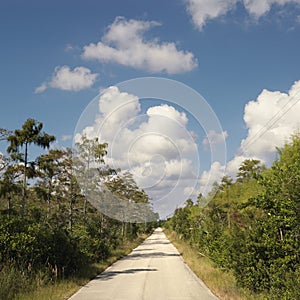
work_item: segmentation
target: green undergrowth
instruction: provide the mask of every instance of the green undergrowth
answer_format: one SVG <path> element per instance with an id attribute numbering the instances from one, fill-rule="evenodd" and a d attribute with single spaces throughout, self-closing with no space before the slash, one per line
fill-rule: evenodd
<path id="1" fill-rule="evenodd" d="M 1 281 L 7 280 L 7 282 L 11 282 L 12 277 L 17 285 L 23 285 L 23 291 L 27 291 L 27 292 L 19 294 L 13 298 L 9 297 L 9 293 L 12 293 L 11 289 L 15 287 L 10 286 L 0 292 L 0 299 L 37 300 L 43 299 L 44 300 L 52 300 L 67 299 L 88 282 L 116 261 L 128 254 L 144 240 L 146 239 L 148 235 L 142 234 L 132 241 L 127 240 L 117 249 L 113 250 L 110 256 L 106 259 L 100 262 L 87 265 L 79 271 L 77 275 L 66 279 L 61 279 L 54 282 L 45 281 L 42 274 L 38 274 L 33 278 L 27 278 L 17 271 L 17 269 L 11 268 L 7 270 L 2 269 Z M 1 286 L 5 286 L 4 281 Z"/>
<path id="2" fill-rule="evenodd" d="M 174 245 L 178 250 L 182 256 L 185 262 L 193 271 L 209 288 L 219 299 L 226 300 L 262 300 L 267 298 L 263 295 L 255 294 L 248 290 L 238 287 L 236 280 L 234 276 L 231 272 L 225 271 L 215 266 L 212 260 L 200 253 L 196 248 L 191 246 L 188 242 L 181 238 L 173 231 L 167 229 L 163 229 L 168 238 Z"/>

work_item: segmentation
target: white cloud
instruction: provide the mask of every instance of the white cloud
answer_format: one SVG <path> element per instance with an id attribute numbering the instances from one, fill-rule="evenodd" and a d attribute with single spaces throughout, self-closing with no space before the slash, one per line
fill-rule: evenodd
<path id="1" fill-rule="evenodd" d="M 184 189 L 184 194 L 186 197 L 195 198 L 199 195 L 199 192 L 197 188 L 196 190 L 194 186 L 186 186 Z"/>
<path id="2" fill-rule="evenodd" d="M 276 148 L 281 147 L 288 141 L 292 134 L 299 131 L 300 127 L 300 80 L 293 84 L 288 93 L 284 93 L 277 91 L 273 91 L 263 90 L 256 100 L 250 101 L 245 105 L 244 119 L 248 129 L 247 137 L 241 141 L 241 145 L 236 155 L 226 164 L 226 173 L 233 177 L 235 177 L 239 168 L 244 160 L 249 159 L 258 159 L 263 163 L 269 165 L 273 161 Z"/>
<path id="3" fill-rule="evenodd" d="M 210 192 L 214 182 L 219 182 L 221 178 L 225 175 L 225 166 L 220 164 L 220 162 L 216 161 L 212 163 L 209 171 L 205 171 L 202 173 L 199 181 L 200 185 L 200 191 L 203 195 L 207 195 L 209 191 Z"/>
<path id="4" fill-rule="evenodd" d="M 71 140 L 73 136 L 71 135 L 62 135 L 61 138 L 62 141 L 66 141 Z"/>
<path id="5" fill-rule="evenodd" d="M 43 83 L 35 89 L 35 93 L 38 94 L 36 93 L 41 93 L 45 91 L 47 88 L 47 84 L 45 83 Z"/>
<path id="6" fill-rule="evenodd" d="M 300 111 L 300 80 L 293 85 L 288 93 L 284 93 L 277 91 L 273 91 L 263 90 L 256 100 L 248 102 L 246 106 L 245 106 L 244 119 L 248 129 L 248 137 L 241 142 L 241 150 L 245 156 L 255 156 L 268 162 L 270 158 L 273 158 L 271 154 L 275 152 L 277 147 L 282 147 L 283 145 L 296 130 L 299 130 L 300 126 L 300 121 L 299 117 Z"/>
<path id="7" fill-rule="evenodd" d="M 67 52 L 72 51 L 76 48 L 72 45 L 68 43 L 65 48 L 64 50 Z"/>
<path id="8" fill-rule="evenodd" d="M 230 10 L 235 6 L 237 0 L 187 0 L 187 9 L 191 16 L 192 16 L 192 20 L 196 27 L 201 31 L 209 19 L 213 19 L 226 14 Z"/>
<path id="9" fill-rule="evenodd" d="M 236 155 L 233 159 L 228 162 L 226 166 L 226 174 L 229 175 L 234 178 L 236 175 L 239 168 L 243 162 L 244 161 L 247 159 L 251 159 L 251 157 L 249 157 L 242 155 Z"/>
<path id="10" fill-rule="evenodd" d="M 99 100 L 99 110 L 105 118 L 106 123 L 108 121 L 110 125 L 115 123 L 121 124 L 118 122 L 126 122 L 137 115 L 140 111 L 140 105 L 137 97 L 128 93 L 124 93 L 120 92 L 118 88 L 114 86 L 108 87 L 110 88 L 105 89 L 101 96 Z"/>
<path id="11" fill-rule="evenodd" d="M 170 178 L 176 178 L 179 176 L 183 178 L 192 178 L 196 176 L 192 173 L 193 168 L 192 163 L 192 161 L 188 159 L 184 159 L 180 160 L 176 159 L 177 160 L 172 160 L 166 161 L 165 165 L 166 167 L 165 172 L 166 170 L 166 176 Z"/>
<path id="12" fill-rule="evenodd" d="M 225 15 L 230 11 L 234 10 L 238 2 L 242 2 L 245 8 L 250 15 L 256 18 L 259 18 L 268 13 L 273 5 L 283 6 L 288 3 L 300 4 L 300 0 L 187 0 L 187 10 L 191 16 L 193 22 L 198 29 L 201 31 L 208 21 L 219 17 Z"/>
<path id="13" fill-rule="evenodd" d="M 213 147 L 213 145 L 218 145 L 216 144 L 224 143 L 228 135 L 227 131 L 222 132 L 218 133 L 216 131 L 212 130 L 210 130 L 205 137 L 202 142 L 203 146 L 204 144 L 205 149 L 209 147 Z"/>
<path id="14" fill-rule="evenodd" d="M 158 117 L 162 116 L 173 120 L 184 126 L 187 124 L 188 120 L 185 113 L 177 111 L 174 107 L 167 105 L 162 105 L 160 106 L 150 107 L 147 112 L 148 116 L 155 117 L 157 116 Z"/>
<path id="15" fill-rule="evenodd" d="M 67 66 L 55 67 L 55 71 L 49 84 L 51 87 L 69 91 L 78 91 L 84 89 L 89 88 L 93 85 L 97 78 L 98 74 L 93 74 L 90 69 L 83 67 L 77 67 L 72 70 Z"/>
<path id="16" fill-rule="evenodd" d="M 197 185 L 197 173 L 199 169 L 197 145 L 191 132 L 187 129 L 188 119 L 185 113 L 178 111 L 174 107 L 165 104 L 148 108 L 146 112 L 142 113 L 138 97 L 121 91 L 117 87 L 113 86 L 102 91 L 98 101 L 98 113 L 91 124 L 76 136 L 77 141 L 81 133 L 85 133 L 90 138 L 99 137 L 101 142 L 108 142 L 108 153 L 106 161 L 111 167 L 131 171 L 139 186 L 145 189 L 154 202 L 154 206 L 161 210 L 163 206 L 166 214 L 172 212 L 188 196 L 184 192 L 185 187 L 190 186 L 192 191 L 193 183 Z"/>
<path id="17" fill-rule="evenodd" d="M 126 126 L 130 125 L 135 118 L 139 113 L 141 109 L 138 97 L 134 95 L 129 94 L 120 92 L 118 88 L 112 85 L 110 88 L 104 89 L 99 99 L 98 107 L 99 115 L 92 127 L 87 127 L 84 132 L 89 136 L 98 136 L 99 133 L 101 133 L 101 139 L 107 141 L 112 141 L 112 138 L 117 135 L 119 140 L 126 142 L 128 133 L 130 135 L 130 131 L 126 132 Z M 122 152 L 122 148 L 118 151 Z"/>
<path id="18" fill-rule="evenodd" d="M 97 44 L 92 43 L 88 45 L 84 46 L 82 57 L 86 59 L 95 59 L 101 62 L 114 62 L 122 65 L 144 70 L 155 73 L 165 72 L 171 74 L 180 73 L 192 70 L 197 66 L 197 62 L 193 54 L 190 52 L 178 50 L 175 43 L 164 42 L 160 43 L 157 39 L 147 41 L 144 35 L 146 31 L 161 24 L 151 21 L 126 20 L 121 17 L 117 17 L 113 23 L 108 28 L 107 32 Z"/>
<path id="19" fill-rule="evenodd" d="M 288 3 L 298 3 L 299 5 L 300 1 L 298 0 L 243 0 L 245 8 L 246 8 L 249 13 L 258 18 L 262 16 L 270 11 L 272 5 L 276 4 L 282 6 L 283 6 Z"/>
<path id="20" fill-rule="evenodd" d="M 208 171 L 204 171 L 201 176 L 200 181 L 200 183 L 202 186 L 211 185 L 216 181 L 217 181 L 223 176 L 225 169 L 226 168 L 219 163 L 218 161 L 212 163 L 209 173 Z"/>
<path id="21" fill-rule="evenodd" d="M 148 108 L 143 115 L 138 97 L 121 91 L 115 85 L 104 90 L 98 100 L 98 113 L 89 127 L 85 127 L 84 132 L 90 137 L 98 137 L 109 144 L 107 162 L 113 167 L 131 171 L 138 184 L 147 191 L 154 200 L 154 206 L 163 210 L 163 216 L 173 211 L 175 205 L 179 205 L 188 197 L 197 194 L 198 190 L 205 195 L 210 191 L 212 186 L 215 181 L 219 182 L 225 173 L 235 176 L 241 163 L 246 159 L 259 159 L 263 162 L 270 162 L 277 147 L 281 147 L 296 130 L 300 128 L 300 81 L 296 81 L 287 93 L 276 91 L 263 90 L 256 100 L 249 101 L 245 106 L 244 119 L 248 129 L 247 137 L 241 143 L 241 147 L 237 154 L 226 166 L 217 161 L 212 162 L 210 169 L 198 176 L 199 166 L 196 162 L 199 155 L 193 132 L 187 130 L 188 120 L 187 115 L 171 106 L 165 104 Z M 210 130 L 203 141 L 204 145 L 210 144 L 215 145 L 223 141 L 227 136 L 227 131 L 220 133 Z"/>
<path id="22" fill-rule="evenodd" d="M 0 175 L 2 171 L 5 170 L 6 166 L 7 168 L 8 162 L 7 158 L 5 158 L 5 157 L 1 151 L 0 152 Z"/>
<path id="23" fill-rule="evenodd" d="M 269 11 L 273 1 L 274 2 L 276 1 L 260 0 L 244 0 L 244 5 L 248 12 L 253 15 L 257 17 L 259 17 L 268 12 Z"/>
<path id="24" fill-rule="evenodd" d="M 49 87 L 55 88 L 68 91 L 78 91 L 89 88 L 94 84 L 98 76 L 98 73 L 92 73 L 90 69 L 80 66 L 81 67 L 76 67 L 72 70 L 67 66 L 57 66 L 51 79 L 49 82 L 45 82 L 35 89 L 35 93 L 40 93 L 45 91 Z"/>
<path id="25" fill-rule="evenodd" d="M 265 164 L 269 164 L 273 161 L 277 146 L 282 147 L 289 139 L 291 135 L 300 130 L 300 80 L 293 84 L 288 93 L 284 93 L 277 91 L 273 91 L 263 90 L 256 100 L 250 101 L 245 105 L 244 119 L 248 129 L 247 137 L 241 141 L 241 145 L 236 155 L 227 163 L 226 168 L 218 162 L 212 163 L 210 170 L 203 172 L 200 178 L 200 192 L 207 194 L 210 190 L 214 181 L 219 182 L 225 173 L 234 178 L 237 173 L 239 168 L 244 160 L 249 159 L 257 159 Z M 215 136 L 213 133 L 209 135 Z M 204 139 L 205 143 L 208 141 Z"/>
<path id="26" fill-rule="evenodd" d="M 3 160 L 4 157 L 1 151 L 0 152 L 0 171 L 1 169 L 1 168 L 4 162 L 4 158 Z"/>

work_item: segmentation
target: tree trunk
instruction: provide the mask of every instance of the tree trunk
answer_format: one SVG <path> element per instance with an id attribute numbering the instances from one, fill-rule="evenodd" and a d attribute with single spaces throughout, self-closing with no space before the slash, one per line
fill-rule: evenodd
<path id="1" fill-rule="evenodd" d="M 28 145 L 29 144 L 25 143 L 25 152 L 24 169 L 24 177 L 23 181 L 22 198 L 22 207 L 21 214 L 22 218 L 24 218 L 25 210 L 26 193 L 27 183 L 27 161 L 28 149 Z"/>
<path id="2" fill-rule="evenodd" d="M 283 233 L 282 228 L 279 228 L 279 233 L 280 241 L 283 241 Z"/>
<path id="3" fill-rule="evenodd" d="M 99 230 L 100 236 L 102 234 L 104 225 L 104 216 L 100 211 L 100 226 Z"/>
<path id="4" fill-rule="evenodd" d="M 86 224 L 86 220 L 87 204 L 88 190 L 87 183 L 89 179 L 90 167 L 90 148 L 89 146 L 88 153 L 87 169 L 85 177 L 84 190 L 85 197 L 84 202 L 84 221 Z"/>
<path id="5" fill-rule="evenodd" d="M 126 222 L 122 221 L 122 225 L 121 230 L 122 239 L 124 240 L 125 234 L 125 223 Z"/>
<path id="6" fill-rule="evenodd" d="M 84 211 L 83 209 L 84 215 L 84 223 L 86 223 L 86 216 L 87 208 L 86 210 L 87 204 L 87 198 L 85 197 L 87 197 L 85 194 L 84 201 Z"/>
<path id="7" fill-rule="evenodd" d="M 8 215 L 10 219 L 11 210 L 12 208 L 11 201 L 12 197 L 12 193 L 10 192 L 9 191 L 8 198 Z"/>
<path id="8" fill-rule="evenodd" d="M 73 220 L 73 200 L 71 195 L 69 206 L 69 229 L 72 234 Z"/>
<path id="9" fill-rule="evenodd" d="M 48 207 L 47 208 L 47 218 L 51 217 L 50 216 L 51 210 L 51 194 L 53 189 L 52 187 L 52 183 L 51 183 L 53 178 L 51 177 L 50 177 L 48 185 L 48 189 L 47 202 Z"/>

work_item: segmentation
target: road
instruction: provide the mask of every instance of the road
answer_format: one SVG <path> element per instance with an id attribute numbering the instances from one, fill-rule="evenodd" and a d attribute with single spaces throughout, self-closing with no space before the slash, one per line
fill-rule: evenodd
<path id="1" fill-rule="evenodd" d="M 210 291 L 196 276 L 184 262 L 178 251 L 166 237 L 159 227 L 154 233 L 128 255 L 115 263 L 106 270 L 91 281 L 70 298 L 72 300 L 170 300 L 214 300 L 218 299 Z"/>

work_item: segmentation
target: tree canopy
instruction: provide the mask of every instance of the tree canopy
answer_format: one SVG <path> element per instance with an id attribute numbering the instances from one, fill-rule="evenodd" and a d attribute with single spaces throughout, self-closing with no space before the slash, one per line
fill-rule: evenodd
<path id="1" fill-rule="evenodd" d="M 278 149 L 278 158 L 268 169 L 261 164 L 259 160 L 245 160 L 240 166 L 235 183 L 230 177 L 223 177 L 220 184 L 214 186 L 218 191 L 206 207 L 190 204 L 176 210 L 174 215 L 166 224 L 200 251 L 212 259 L 219 267 L 234 272 L 239 285 L 258 293 L 264 292 L 267 299 L 300 299 L 300 291 L 299 287 L 300 277 L 300 135 L 294 135 L 289 143 L 285 144 L 283 148 Z M 206 202 L 202 194 L 198 203 Z"/>

